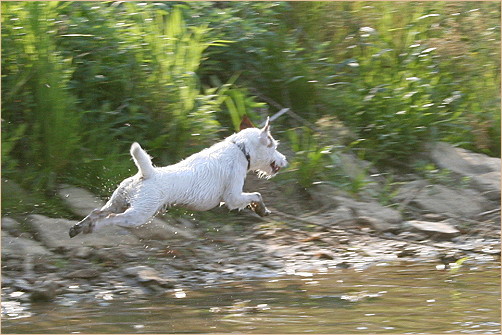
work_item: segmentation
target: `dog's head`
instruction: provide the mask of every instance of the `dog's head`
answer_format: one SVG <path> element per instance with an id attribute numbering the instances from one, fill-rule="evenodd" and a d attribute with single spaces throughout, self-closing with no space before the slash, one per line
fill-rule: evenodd
<path id="1" fill-rule="evenodd" d="M 277 174 L 279 170 L 287 165 L 287 161 L 285 156 L 277 150 L 279 142 L 273 138 L 270 132 L 270 120 L 268 117 L 264 127 L 260 129 L 255 127 L 245 115 L 240 126 L 241 131 L 238 134 L 249 152 L 250 162 L 250 169 L 255 170 L 260 177 L 270 178 Z"/>

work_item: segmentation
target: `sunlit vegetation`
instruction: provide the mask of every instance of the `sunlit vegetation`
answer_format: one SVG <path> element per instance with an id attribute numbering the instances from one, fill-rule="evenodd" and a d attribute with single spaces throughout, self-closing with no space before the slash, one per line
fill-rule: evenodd
<path id="1" fill-rule="evenodd" d="M 432 141 L 440 140 L 494 156 L 500 156 L 500 2 L 107 2 L 2 2 L 2 175 L 19 183 L 28 189 L 51 194 L 58 183 L 67 181 L 106 195 L 114 185 L 133 171 L 127 149 L 133 141 L 141 142 L 155 158 L 158 165 L 171 164 L 235 131 L 240 117 L 246 113 L 257 122 L 283 108 L 289 108 L 298 118 L 286 114 L 274 122 L 274 129 L 284 144 L 295 151 L 287 177 L 306 187 L 317 181 L 340 177 L 332 173 L 334 150 L 348 150 L 377 165 L 406 160 Z M 353 137 L 342 149 L 318 141 L 316 130 L 309 126 L 326 116 L 334 117 L 351 130 Z"/>

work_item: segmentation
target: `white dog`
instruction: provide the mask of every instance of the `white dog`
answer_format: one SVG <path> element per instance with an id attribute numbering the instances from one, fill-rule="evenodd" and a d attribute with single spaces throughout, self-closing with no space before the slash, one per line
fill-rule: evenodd
<path id="1" fill-rule="evenodd" d="M 69 234 L 72 238 L 81 232 L 90 233 L 106 225 L 117 225 L 125 227 L 134 227 L 146 223 L 157 213 L 166 207 L 177 206 L 197 211 L 205 211 L 213 208 L 224 202 L 229 209 L 242 209 L 249 205 L 260 216 L 269 215 L 270 211 L 265 207 L 260 192 L 243 193 L 244 181 L 249 170 L 255 170 L 260 177 L 272 177 L 283 167 L 287 165 L 286 157 L 277 150 L 278 141 L 274 140 L 270 133 L 269 118 L 262 129 L 255 128 L 246 116 L 241 123 L 241 131 L 228 137 L 222 141 L 191 156 L 176 164 L 164 167 L 154 167 L 148 154 L 136 143 L 132 144 L 130 152 L 135 163 L 139 170 L 137 174 L 124 180 L 113 193 L 110 199 L 102 208 L 93 210 L 89 215 L 70 229 Z"/>

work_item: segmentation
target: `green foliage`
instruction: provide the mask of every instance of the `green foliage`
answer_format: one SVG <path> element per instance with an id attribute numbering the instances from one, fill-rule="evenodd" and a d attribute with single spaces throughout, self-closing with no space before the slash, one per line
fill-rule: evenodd
<path id="1" fill-rule="evenodd" d="M 290 169 L 283 172 L 284 178 L 296 179 L 303 188 L 323 180 L 356 194 L 367 187 L 367 170 L 352 176 L 340 169 L 340 154 L 346 150 L 376 164 L 407 160 L 427 142 L 441 140 L 495 156 L 500 156 L 500 4 L 495 2 L 302 2 L 42 2 L 2 2 L 2 166 L 4 174 L 33 189 L 52 190 L 57 182 L 66 181 L 92 188 L 95 192 L 105 195 L 123 178 L 135 172 L 128 151 L 131 142 L 138 141 L 154 156 L 156 165 L 170 164 L 213 143 L 229 130 L 237 130 L 243 114 L 255 119 L 280 109 L 288 106 L 298 117 L 283 116 L 274 122 L 274 130 L 287 130 L 289 145 L 295 152 Z M 322 142 L 303 122 L 315 123 L 322 116 L 336 116 L 356 135 L 347 149 L 338 148 L 334 139 Z M 446 176 L 429 171 L 424 173 L 442 179 Z M 386 184 L 391 191 L 393 181 Z"/>
<path id="2" fill-rule="evenodd" d="M 233 127 L 237 133 L 240 129 L 240 125 L 242 118 L 246 115 L 252 118 L 254 117 L 254 110 L 265 106 L 265 104 L 263 103 L 256 102 L 253 96 L 249 96 L 245 90 L 236 88 L 234 89 L 230 89 L 227 93 L 227 99 L 225 99 L 227 110 L 230 115 Z"/>
<path id="3" fill-rule="evenodd" d="M 397 9 L 375 3 L 375 9 L 379 9 L 381 13 L 378 19 L 365 22 L 349 35 L 351 41 L 346 55 L 351 57 L 337 64 L 336 75 L 326 76 L 325 93 L 332 96 L 330 104 L 340 117 L 359 134 L 359 139 L 352 144 L 355 148 L 363 148 L 370 159 L 377 162 L 405 158 L 422 148 L 423 143 L 436 140 L 451 140 L 458 142 L 470 137 L 471 128 L 466 126 L 466 121 L 477 114 L 472 108 L 465 109 L 466 102 L 473 98 L 482 91 L 475 90 L 471 93 L 472 86 L 468 89 L 456 82 L 452 68 L 446 67 L 439 50 L 435 45 L 437 36 L 441 34 L 440 30 L 431 28 L 441 23 L 443 15 L 434 13 L 439 9 L 433 9 L 431 5 L 399 4 Z M 354 9 L 357 14 L 372 10 L 363 8 Z M 496 99 L 490 99 L 493 108 L 499 109 Z M 498 93 L 494 89 L 488 91 L 496 97 Z M 362 25 L 371 22 L 371 27 Z M 399 17 L 403 20 L 395 22 Z"/>
<path id="4" fill-rule="evenodd" d="M 303 127 L 298 129 L 291 129 L 286 132 L 292 148 L 295 153 L 294 157 L 290 158 L 289 166 L 287 173 L 293 174 L 295 179 L 302 188 L 307 188 L 320 180 L 325 178 L 325 169 L 329 160 L 328 154 L 331 147 L 321 147 L 316 140 L 309 128 Z"/>
<path id="5" fill-rule="evenodd" d="M 415 162 L 414 161 L 413 166 L 414 170 L 422 177 L 434 184 L 443 184 L 452 187 L 467 187 L 471 180 L 471 178 L 467 176 L 459 178 L 454 175 L 450 170 L 446 169 L 442 169 L 438 168 L 435 164 L 423 160 L 419 160 Z"/>
<path id="6" fill-rule="evenodd" d="M 7 81 L 10 85 L 4 90 L 7 106 L 7 112 L 3 113 L 6 123 L 14 129 L 14 133 L 8 141 L 8 154 L 12 154 L 14 160 L 22 160 L 35 163 L 27 168 L 35 173 L 31 178 L 27 178 L 23 181 L 34 183 L 35 187 L 44 188 L 53 183 L 53 174 L 62 173 L 71 166 L 80 136 L 78 131 L 79 117 L 76 111 L 74 98 L 68 93 L 67 86 L 72 70 L 57 53 L 55 44 L 53 39 L 55 26 L 53 20 L 59 3 L 53 2 L 36 2 L 23 5 L 16 3 L 2 4 L 3 9 L 12 15 L 7 16 L 11 21 L 15 20 L 16 26 L 5 27 L 6 32 L 14 42 L 22 48 L 23 55 L 17 64 L 10 67 L 3 63 L 8 69 L 10 76 Z M 17 115 L 9 114 L 15 110 L 9 110 L 9 102 L 16 99 L 18 94 L 22 96 L 29 95 L 28 100 L 32 103 L 21 105 Z M 20 133 L 27 133 L 29 146 L 21 152 L 14 150 L 21 141 Z M 21 124 L 14 126 L 19 119 L 30 120 L 27 124 Z M 20 92 L 26 89 L 26 93 Z"/>

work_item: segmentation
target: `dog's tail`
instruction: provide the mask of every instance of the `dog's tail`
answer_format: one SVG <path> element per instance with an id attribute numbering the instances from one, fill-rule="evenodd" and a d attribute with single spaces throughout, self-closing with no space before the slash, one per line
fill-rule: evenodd
<path id="1" fill-rule="evenodd" d="M 137 142 L 132 144 L 130 152 L 136 165 L 138 168 L 141 175 L 144 179 L 147 179 L 154 175 L 155 171 L 153 165 L 151 161 L 151 157 L 145 152 Z"/>

